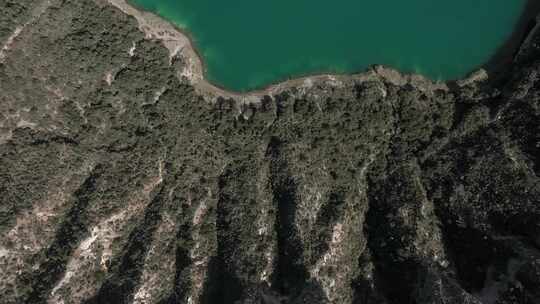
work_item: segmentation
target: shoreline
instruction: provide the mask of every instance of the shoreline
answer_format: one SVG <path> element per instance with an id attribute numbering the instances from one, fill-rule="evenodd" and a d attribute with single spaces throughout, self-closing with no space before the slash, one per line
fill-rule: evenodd
<path id="1" fill-rule="evenodd" d="M 179 73 L 179 77 L 186 77 L 200 94 L 206 97 L 241 98 L 249 102 L 250 98 L 258 99 L 264 96 L 272 96 L 291 88 L 304 88 L 318 84 L 323 84 L 333 86 L 341 86 L 344 82 L 352 80 L 363 81 L 383 78 L 393 83 L 415 83 L 435 89 L 447 90 L 449 85 L 455 83 L 468 83 L 476 81 L 497 81 L 504 77 L 504 73 L 511 66 L 514 57 L 531 29 L 528 25 L 533 22 L 540 11 L 540 2 L 533 0 L 528 0 L 523 12 L 519 18 L 511 35 L 487 62 L 471 72 L 463 78 L 444 81 L 437 81 L 420 74 L 403 72 L 388 66 L 374 64 L 361 71 L 350 73 L 307 73 L 303 75 L 295 75 L 288 79 L 274 82 L 261 88 L 247 91 L 236 91 L 225 88 L 208 80 L 206 76 L 206 67 L 203 57 L 196 48 L 193 38 L 190 33 L 186 30 L 152 12 L 143 9 L 133 4 L 128 0 L 97 0 L 102 1 L 119 9 L 126 14 L 132 16 L 138 21 L 140 30 L 145 34 L 147 39 L 153 39 L 160 40 L 169 51 L 171 60 L 176 57 L 181 56 L 185 61 L 186 66 Z M 479 78 L 478 75 L 485 75 Z"/>
<path id="2" fill-rule="evenodd" d="M 515 57 L 533 29 L 540 12 L 540 1 L 534 0 L 528 0 L 524 7 L 523 12 L 516 23 L 512 32 L 503 44 L 498 48 L 494 54 L 481 68 L 485 69 L 491 77 L 493 81 L 497 82 L 505 78 L 505 74 L 511 66 Z"/>

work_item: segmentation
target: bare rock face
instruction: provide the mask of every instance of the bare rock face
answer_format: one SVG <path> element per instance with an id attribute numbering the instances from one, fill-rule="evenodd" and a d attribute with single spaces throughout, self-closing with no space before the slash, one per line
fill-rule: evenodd
<path id="1" fill-rule="evenodd" d="M 431 303 L 540 304 L 540 52 L 537 47 L 540 34 L 534 30 L 504 78 L 496 83 L 470 81 L 442 86 L 375 67 L 370 77 L 353 78 L 331 85 L 315 83 L 299 88 L 289 88 L 249 103 L 230 98 L 210 100 L 200 95 L 181 75 L 183 60 L 169 57 L 169 51 L 159 42 L 146 39 L 134 19 L 101 1 L 79 0 L 7 1 L 0 4 L 0 302 L 8 304 L 32 303 L 136 303 L 141 304 L 196 303 L 349 303 L 426 304 Z"/>

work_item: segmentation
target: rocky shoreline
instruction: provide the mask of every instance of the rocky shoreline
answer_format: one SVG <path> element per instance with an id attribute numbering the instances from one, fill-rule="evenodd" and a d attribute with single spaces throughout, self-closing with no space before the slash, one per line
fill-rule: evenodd
<path id="1" fill-rule="evenodd" d="M 484 66 L 473 72 L 466 78 L 445 83 L 441 82 L 435 82 L 423 76 L 410 73 L 405 74 L 393 68 L 376 65 L 364 72 L 353 74 L 318 74 L 299 77 L 269 85 L 263 89 L 247 92 L 234 92 L 218 86 L 207 81 L 204 76 L 205 70 L 204 61 L 196 49 L 189 34 L 171 23 L 154 14 L 135 7 L 126 0 L 107 0 L 110 4 L 118 8 L 127 14 L 136 18 L 139 23 L 139 28 L 145 33 L 147 38 L 161 41 L 169 50 L 171 59 L 178 56 L 185 63 L 179 76 L 184 77 L 198 89 L 199 93 L 214 99 L 218 97 L 240 99 L 248 103 L 258 100 L 265 95 L 273 96 L 291 88 L 302 88 L 316 84 L 331 87 L 347 81 L 361 81 L 391 75 L 392 81 L 412 83 L 422 83 L 424 87 L 431 86 L 433 90 L 443 88 L 449 83 L 462 83 L 467 82 L 479 75 L 484 75 L 480 81 L 491 80 L 495 81 L 507 72 L 512 63 L 512 59 L 531 29 L 527 25 L 534 21 L 535 17 L 540 11 L 540 2 L 529 0 L 519 21 L 514 32 L 508 40 Z"/>
<path id="2" fill-rule="evenodd" d="M 147 38 L 160 41 L 169 49 L 171 58 L 179 56 L 185 65 L 179 73 L 180 77 L 184 77 L 197 89 L 200 94 L 214 99 L 218 97 L 240 99 L 248 103 L 259 100 L 264 96 L 274 96 L 292 88 L 304 88 L 315 85 L 320 85 L 329 87 L 341 85 L 345 82 L 371 80 L 375 77 L 390 77 L 389 81 L 404 83 L 421 83 L 425 88 L 429 87 L 433 90 L 444 88 L 445 83 L 434 82 L 420 75 L 410 74 L 403 74 L 392 68 L 376 65 L 364 72 L 356 74 L 317 74 L 300 77 L 270 85 L 263 89 L 247 92 L 233 92 L 220 87 L 207 81 L 204 76 L 204 64 L 201 56 L 194 47 L 189 34 L 176 26 L 154 14 L 134 7 L 125 0 L 107 0 L 110 4 L 118 8 L 127 14 L 136 18 L 139 23 L 139 27 L 145 34 Z"/>

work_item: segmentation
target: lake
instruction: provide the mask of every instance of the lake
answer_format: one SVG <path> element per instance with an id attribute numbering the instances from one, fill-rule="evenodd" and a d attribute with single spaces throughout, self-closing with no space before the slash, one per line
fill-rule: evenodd
<path id="1" fill-rule="evenodd" d="M 513 32 L 527 4 L 527 0 L 459 0 L 445 1 L 423 0 L 337 0 L 333 1 L 313 0 L 233 0 L 227 1 L 205 0 L 130 0 L 133 5 L 161 16 L 189 33 L 205 65 L 205 77 L 211 82 L 232 91 L 243 92 L 262 88 L 271 84 L 300 76 L 324 73 L 359 73 L 375 63 L 392 67 L 404 72 L 420 73 L 434 80 L 444 81 L 463 77 L 488 62 L 504 44 Z"/>

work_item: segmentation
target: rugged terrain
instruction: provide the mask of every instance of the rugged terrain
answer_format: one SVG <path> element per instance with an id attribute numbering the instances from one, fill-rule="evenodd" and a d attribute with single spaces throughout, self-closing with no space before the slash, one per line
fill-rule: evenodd
<path id="1" fill-rule="evenodd" d="M 0 0 L 0 302 L 7 304 L 34 303 L 161 303 L 253 303 L 426 304 L 431 303 L 540 304 L 540 35 L 533 30 L 508 68 L 494 81 L 480 77 L 440 85 L 378 66 L 358 77 L 312 81 L 255 99 L 203 96 L 182 73 L 186 63 L 181 56 L 172 56 L 162 41 L 147 39 L 134 18 L 101 0 Z"/>

